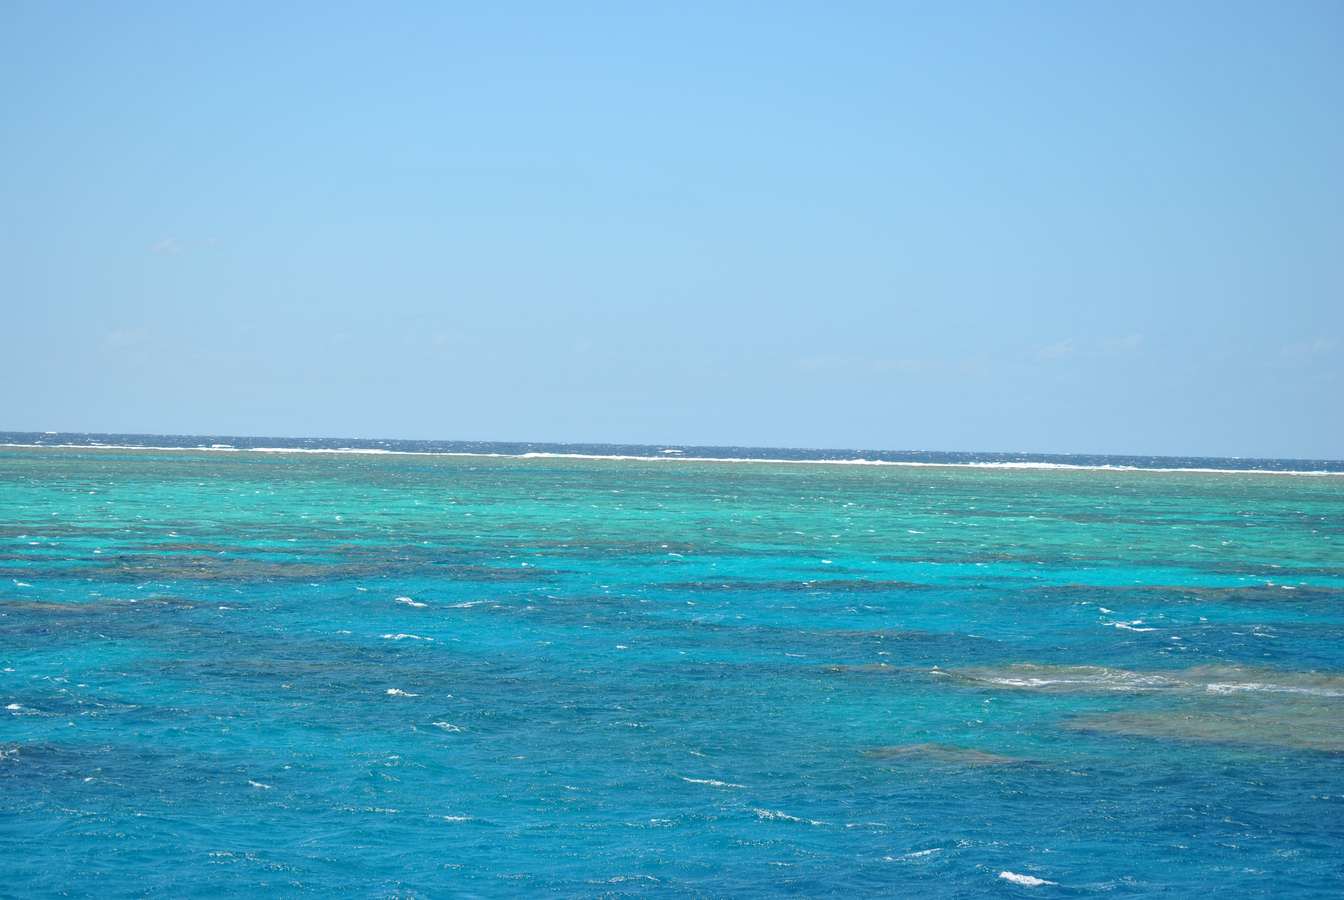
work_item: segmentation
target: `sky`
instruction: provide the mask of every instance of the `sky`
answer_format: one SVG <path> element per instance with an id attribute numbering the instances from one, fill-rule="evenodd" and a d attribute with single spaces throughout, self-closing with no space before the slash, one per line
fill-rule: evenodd
<path id="1" fill-rule="evenodd" d="M 1344 6 L 1336 2 L 932 3 L 67 3 L 7 1 L 0 12 L 0 429 L 168 433 L 1344 458 Z"/>

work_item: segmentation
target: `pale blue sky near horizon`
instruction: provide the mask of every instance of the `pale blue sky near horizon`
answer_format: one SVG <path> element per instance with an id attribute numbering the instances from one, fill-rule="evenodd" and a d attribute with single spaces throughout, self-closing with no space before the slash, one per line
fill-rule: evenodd
<path id="1" fill-rule="evenodd" d="M 1343 458 L 1344 429 L 1344 5 L 1335 2 L 672 4 L 87 4 L 8 2 L 0 6 L 0 301 L 5 329 L 0 429 Z"/>

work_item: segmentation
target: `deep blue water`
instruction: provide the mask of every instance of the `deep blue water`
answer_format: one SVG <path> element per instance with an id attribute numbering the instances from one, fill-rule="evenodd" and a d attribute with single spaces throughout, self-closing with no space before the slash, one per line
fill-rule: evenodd
<path id="1" fill-rule="evenodd" d="M 0 846 L 6 895 L 703 896 L 1189 896 L 1336 897 L 1344 886 L 1344 478 L 1273 474 L 641 461 L 563 458 L 0 447 Z M 251 440 L 254 446 L 649 455 L 665 448 Z M 246 439 L 6 434 L 4 442 L 248 446 Z M 1031 457 L 1037 462 L 1233 470 L 1249 461 L 1131 461 Z M 684 447 L 688 456 L 798 458 L 819 452 Z M 1010 461 L 995 455 L 915 454 L 912 461 Z M 1262 462 L 1258 469 L 1338 469 L 1339 463 Z"/>

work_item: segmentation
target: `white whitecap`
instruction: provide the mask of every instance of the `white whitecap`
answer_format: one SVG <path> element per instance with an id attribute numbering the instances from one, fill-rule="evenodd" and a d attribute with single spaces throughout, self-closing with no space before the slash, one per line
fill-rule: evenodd
<path id="1" fill-rule="evenodd" d="M 924 850 L 911 852 L 903 855 L 900 859 L 911 859 L 927 857 L 942 851 L 943 848 L 932 848 Z"/>
<path id="2" fill-rule="evenodd" d="M 692 778 L 685 776 L 680 776 L 684 782 L 694 784 L 698 784 L 721 788 L 744 788 L 745 786 L 741 784 L 728 782 L 715 779 Z"/>
<path id="3" fill-rule="evenodd" d="M 759 819 L 770 821 L 781 821 L 818 826 L 825 824 L 824 822 L 797 817 L 780 811 L 761 808 L 752 809 Z"/>

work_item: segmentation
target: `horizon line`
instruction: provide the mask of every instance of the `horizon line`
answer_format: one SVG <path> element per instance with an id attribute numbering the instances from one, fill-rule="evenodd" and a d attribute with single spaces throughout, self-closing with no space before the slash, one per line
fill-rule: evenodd
<path id="1" fill-rule="evenodd" d="M 1002 458 L 988 462 L 1014 462 L 1013 457 L 1041 457 L 1061 459 L 1087 457 L 1121 460 L 1174 461 L 1296 462 L 1344 465 L 1344 458 L 1292 456 L 1240 456 L 1155 453 L 1071 451 L 906 449 L 702 443 L 414 438 L 313 435 L 285 435 L 166 432 L 55 431 L 55 430 L 0 430 L 0 435 L 46 437 L 119 438 L 222 439 L 256 442 L 264 440 L 375 444 L 470 445 L 529 447 L 640 448 L 662 455 L 641 456 L 628 454 L 532 453 L 537 455 L 601 458 L 661 459 L 678 458 L 703 461 L 813 462 L 824 463 L 846 462 L 903 463 L 930 465 L 958 465 L 954 462 L 908 460 L 867 460 L 857 454 L 880 454 L 896 456 L 954 455 Z M 849 454 L 846 459 L 780 459 L 731 457 L 723 458 L 681 454 L 697 450 L 776 451 L 836 455 Z M 256 446 L 242 447 L 220 444 L 215 446 L 177 447 L 124 445 L 124 449 L 293 451 L 348 452 L 371 448 L 347 447 L 302 448 Z M 418 451 L 435 455 L 524 456 L 520 453 L 452 451 Z M 5 442 L 3 446 L 93 448 L 92 444 L 47 444 L 37 441 L 30 443 Z M 1156 472 L 1160 467 L 1072 465 L 1067 468 L 1141 468 Z M 1185 466 L 1176 468 L 1207 472 L 1215 469 Z M 1234 468 L 1225 471 L 1287 471 Z M 118 445 L 102 444 L 105 449 L 115 449 Z M 384 452 L 415 453 L 388 449 Z"/>

